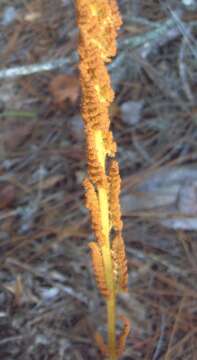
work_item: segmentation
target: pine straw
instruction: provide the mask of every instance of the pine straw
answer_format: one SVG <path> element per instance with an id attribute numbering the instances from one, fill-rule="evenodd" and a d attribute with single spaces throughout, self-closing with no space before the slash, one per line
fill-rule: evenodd
<path id="1" fill-rule="evenodd" d="M 84 202 L 82 182 L 86 169 L 86 163 L 82 131 L 73 127 L 71 117 L 79 115 L 79 99 L 74 103 L 67 102 L 63 108 L 55 103 L 49 89 L 50 83 L 58 73 L 54 71 L 1 82 L 0 89 L 3 114 L 0 119 L 3 136 L 0 140 L 1 148 L 1 203 L 0 216 L 1 226 L 0 259 L 1 263 L 0 274 L 1 283 L 0 304 L 0 358 L 5 360 L 12 359 L 64 359 L 68 360 L 99 359 L 93 338 L 94 332 L 99 326 L 104 333 L 105 313 L 103 304 L 97 293 L 91 272 L 88 242 L 93 239 Z M 196 112 L 194 95 L 196 70 L 194 61 L 195 51 L 194 42 L 196 27 L 194 12 L 184 9 L 182 20 L 172 26 L 174 31 L 163 42 L 165 31 L 158 36 L 154 22 L 161 22 L 160 26 L 171 19 L 177 4 L 171 9 L 163 7 L 152 1 L 140 1 L 139 9 L 134 2 L 121 1 L 121 7 L 124 13 L 125 22 L 120 37 L 119 66 L 111 69 L 117 95 L 116 102 L 112 109 L 114 130 L 118 141 L 124 194 L 130 194 L 150 174 L 167 165 L 196 164 Z M 157 209 L 148 214 L 145 210 L 124 215 L 124 236 L 126 241 L 129 261 L 129 295 L 120 298 L 119 307 L 124 314 L 132 320 L 132 332 L 129 338 L 124 359 L 162 359 L 166 360 L 195 359 L 196 349 L 196 305 L 197 291 L 194 279 L 196 274 L 196 256 L 195 233 L 165 229 L 158 220 L 164 214 Z M 72 67 L 59 70 L 76 75 L 76 61 L 74 56 L 76 47 L 76 32 L 73 6 L 63 6 L 64 1 L 33 1 L 27 6 L 24 1 L 18 0 L 20 18 L 4 29 L 0 40 L 3 51 L 3 67 L 28 64 L 66 56 L 72 59 Z M 144 101 L 141 121 L 135 126 L 123 123 L 121 115 L 121 105 L 128 100 Z M 153 31 L 149 54 L 143 57 L 148 32 Z M 22 20 L 27 13 L 40 13 L 37 20 L 30 22 Z M 189 45 L 185 45 L 187 33 L 184 27 L 180 29 L 180 24 L 190 28 Z M 6 1 L 1 7 L 14 4 Z"/>

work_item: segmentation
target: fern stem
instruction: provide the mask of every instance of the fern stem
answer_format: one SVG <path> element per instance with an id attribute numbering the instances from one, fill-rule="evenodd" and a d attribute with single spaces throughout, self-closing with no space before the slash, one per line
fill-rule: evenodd
<path id="1" fill-rule="evenodd" d="M 105 244 L 102 248 L 103 261 L 107 286 L 110 292 L 110 297 L 106 299 L 107 310 L 108 336 L 108 342 L 109 360 L 116 360 L 116 335 L 115 337 L 116 329 L 116 296 L 114 287 L 113 272 L 112 259 L 111 255 L 110 232 L 109 210 L 109 206 L 107 190 L 99 185 L 98 188 L 98 194 L 99 204 L 101 216 L 101 225 L 103 233 L 105 236 Z M 104 170 L 106 173 L 106 152 L 101 131 L 95 131 L 95 144 L 97 152 L 98 159 Z"/>
<path id="2" fill-rule="evenodd" d="M 113 293 L 111 297 L 108 299 L 107 300 L 107 305 L 108 323 L 108 344 L 109 356 L 109 360 L 117 360 L 116 349 L 116 338 L 115 334 L 116 322 L 116 297 L 114 293 Z"/>

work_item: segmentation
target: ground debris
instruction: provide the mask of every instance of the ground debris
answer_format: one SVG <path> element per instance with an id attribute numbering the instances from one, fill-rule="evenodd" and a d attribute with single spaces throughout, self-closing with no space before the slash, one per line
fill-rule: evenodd
<path id="1" fill-rule="evenodd" d="M 91 267 L 87 244 L 92 240 L 88 215 L 84 207 L 84 197 L 82 182 L 86 172 L 86 162 L 83 126 L 80 111 L 80 98 L 77 63 L 77 34 L 73 0 L 39 1 L 5 0 L 0 3 L 0 45 L 1 51 L 0 88 L 0 323 L 0 359 L 5 360 L 80 360 L 99 360 L 93 335 L 97 329 L 105 335 L 103 303 L 97 292 L 91 274 Z M 195 282 L 197 257 L 196 234 L 197 139 L 196 92 L 196 20 L 195 3 L 182 1 L 164 2 L 142 0 L 136 1 L 119 1 L 124 23 L 119 38 L 117 57 L 109 67 L 117 99 L 110 110 L 114 135 L 118 144 L 118 154 L 123 187 L 122 200 L 125 242 L 127 246 L 129 273 L 129 294 L 119 298 L 118 311 L 131 320 L 132 330 L 127 343 L 125 359 L 169 360 L 192 359 L 196 358 L 194 342 L 196 335 L 196 304 L 197 290 Z"/>

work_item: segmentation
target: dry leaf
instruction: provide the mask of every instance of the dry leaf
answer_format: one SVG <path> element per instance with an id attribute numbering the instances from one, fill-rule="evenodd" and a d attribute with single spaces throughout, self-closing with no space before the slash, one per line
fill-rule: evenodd
<path id="1" fill-rule="evenodd" d="M 32 124 L 27 123 L 19 124 L 18 123 L 15 125 L 13 124 L 9 129 L 5 131 L 4 139 L 4 143 L 6 150 L 14 151 L 17 147 L 21 145 L 26 141 L 28 137 L 32 135 L 33 126 L 35 126 L 31 123 Z"/>
<path id="2" fill-rule="evenodd" d="M 0 208 L 1 210 L 6 208 L 12 205 L 15 200 L 16 196 L 16 189 L 13 185 L 9 184 L 3 186 L 1 186 L 0 191 Z"/>
<path id="3" fill-rule="evenodd" d="M 5 285 L 5 288 L 9 291 L 14 295 L 14 299 L 17 306 L 20 306 L 22 301 L 23 291 L 23 286 L 22 282 L 21 277 L 22 276 L 18 275 L 15 282 L 11 284 Z"/>
<path id="4" fill-rule="evenodd" d="M 51 82 L 49 86 L 50 91 L 54 99 L 54 102 L 60 106 L 64 105 L 66 100 L 68 100 L 73 104 L 76 102 L 79 95 L 79 90 L 80 90 L 78 77 L 74 76 L 75 75 L 60 74 L 55 77 Z"/>
<path id="5" fill-rule="evenodd" d="M 56 175 L 52 176 L 42 181 L 41 182 L 39 186 L 41 190 L 45 190 L 49 189 L 53 187 L 64 179 L 66 177 L 63 175 Z"/>
<path id="6" fill-rule="evenodd" d="M 197 171 L 196 166 L 190 165 L 192 166 L 183 166 L 165 167 L 157 170 L 144 180 L 144 177 L 139 178 L 139 183 L 134 192 L 122 196 L 122 210 L 125 215 L 131 212 L 144 211 L 148 214 L 148 210 L 154 211 L 151 214 L 155 214 L 157 221 L 160 220 L 161 224 L 169 228 L 185 230 L 197 230 Z M 162 216 L 168 214 L 165 220 Z"/>
<path id="7" fill-rule="evenodd" d="M 15 288 L 15 301 L 17 306 L 20 306 L 23 293 L 23 286 L 22 281 L 20 276 L 18 275 L 16 279 Z"/>

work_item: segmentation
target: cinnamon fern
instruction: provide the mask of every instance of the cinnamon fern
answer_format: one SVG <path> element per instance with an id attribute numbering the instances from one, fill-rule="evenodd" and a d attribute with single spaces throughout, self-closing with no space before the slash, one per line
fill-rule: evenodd
<path id="1" fill-rule="evenodd" d="M 92 262 L 98 288 L 107 305 L 108 341 L 106 345 L 101 335 L 97 332 L 95 338 L 101 352 L 110 360 L 116 360 L 122 355 L 130 328 L 129 321 L 122 316 L 123 328 L 122 334 L 116 338 L 116 302 L 117 294 L 122 291 L 127 291 L 127 281 L 128 277 L 126 257 L 124 243 L 122 236 L 122 224 L 119 198 L 121 182 L 118 164 L 114 158 L 116 153 L 116 147 L 110 127 L 109 107 L 114 99 L 114 95 L 106 65 L 116 53 L 116 42 L 117 32 L 121 25 L 121 19 L 116 0 L 76 0 L 77 19 L 79 30 L 79 44 L 78 49 L 80 60 L 79 66 L 82 95 L 81 111 L 85 127 L 87 150 L 88 176 L 84 181 L 86 196 L 86 205 L 90 212 L 92 227 L 95 234 L 95 241 L 88 244 L 91 250 Z M 109 163 L 108 168 L 105 162 Z"/>

